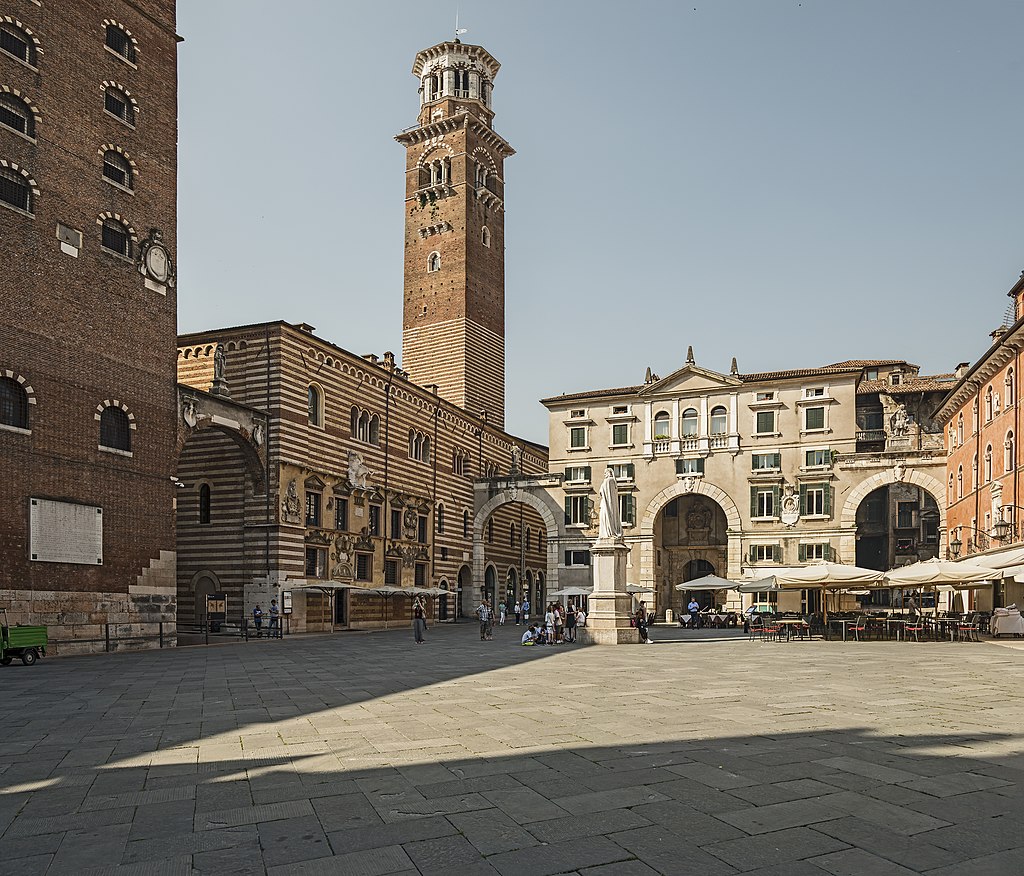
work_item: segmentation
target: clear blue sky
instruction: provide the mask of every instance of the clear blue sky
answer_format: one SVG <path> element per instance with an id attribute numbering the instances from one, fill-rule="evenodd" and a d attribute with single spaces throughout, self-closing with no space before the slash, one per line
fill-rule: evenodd
<path id="1" fill-rule="evenodd" d="M 495 127 L 519 152 L 506 163 L 507 426 L 528 439 L 547 441 L 546 413 L 536 399 L 558 393 L 641 382 L 647 365 L 664 376 L 682 364 L 691 343 L 699 365 L 726 371 L 734 354 L 742 371 L 814 366 L 850 358 L 906 358 L 935 373 L 980 355 L 1009 302 L 1005 294 L 1024 267 L 1022 64 L 1023 3 L 991 0 L 737 0 L 607 3 L 576 0 L 461 1 L 464 41 L 485 45 L 503 64 L 494 92 Z M 182 332 L 273 319 L 310 322 L 319 334 L 357 353 L 401 349 L 404 154 L 392 135 L 416 121 L 418 84 L 409 71 L 416 51 L 452 36 L 456 2 L 309 0 L 180 0 L 179 320 Z"/>

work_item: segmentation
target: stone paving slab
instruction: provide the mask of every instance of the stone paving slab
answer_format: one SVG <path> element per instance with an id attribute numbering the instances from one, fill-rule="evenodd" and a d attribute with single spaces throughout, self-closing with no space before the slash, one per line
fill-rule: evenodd
<path id="1" fill-rule="evenodd" d="M 924 873 L 975 876 L 1024 873 L 1024 836 L 1018 827 L 1024 800 L 1024 698 L 1016 692 L 1024 651 L 980 645 L 806 642 L 794 647 L 731 638 L 699 642 L 678 631 L 659 629 L 655 648 L 519 649 L 512 624 L 482 644 L 470 624 L 431 629 L 429 659 L 414 650 L 409 632 L 295 638 L 278 643 L 69 658 L 0 670 L 4 691 L 23 705 L 0 741 L 0 872 L 89 876 L 194 876 L 198 874 L 393 874 L 649 876 L 655 874 L 802 876 Z M 664 682 L 681 676 L 703 680 L 695 689 Z"/>

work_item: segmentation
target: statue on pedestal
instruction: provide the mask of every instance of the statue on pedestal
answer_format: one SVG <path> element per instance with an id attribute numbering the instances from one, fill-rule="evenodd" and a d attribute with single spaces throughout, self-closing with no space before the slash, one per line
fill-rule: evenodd
<path id="1" fill-rule="evenodd" d="M 621 540 L 623 535 L 618 496 L 617 481 L 610 467 L 608 467 L 600 491 L 599 518 L 599 539 Z"/>

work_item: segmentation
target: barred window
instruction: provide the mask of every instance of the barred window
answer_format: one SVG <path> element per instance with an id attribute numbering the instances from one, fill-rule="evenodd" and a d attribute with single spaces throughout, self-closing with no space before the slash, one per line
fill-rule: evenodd
<path id="1" fill-rule="evenodd" d="M 29 137 L 35 137 L 35 117 L 27 102 L 12 94 L 3 91 L 0 95 L 0 124 Z"/>
<path id="2" fill-rule="evenodd" d="M 133 189 L 133 176 L 131 164 L 123 155 L 113 150 L 108 150 L 104 153 L 103 162 L 103 176 L 108 180 L 129 189 Z"/>
<path id="3" fill-rule="evenodd" d="M 100 445 L 104 447 L 129 452 L 131 451 L 130 425 L 128 415 L 121 408 L 113 407 L 107 407 L 102 411 L 100 419 Z"/>
<path id="4" fill-rule="evenodd" d="M 106 46 L 126 60 L 134 64 L 137 60 L 135 47 L 131 38 L 123 29 L 113 24 L 106 25 L 106 37 L 105 42 Z"/>
<path id="5" fill-rule="evenodd" d="M 125 92 L 114 86 L 107 86 L 105 93 L 105 110 L 127 124 L 135 126 L 135 109 L 131 100 Z"/>
<path id="6" fill-rule="evenodd" d="M 27 33 L 9 22 L 0 22 L 0 49 L 20 60 L 32 66 L 37 66 L 37 55 L 34 43 Z"/>
<path id="7" fill-rule="evenodd" d="M 29 421 L 28 410 L 29 406 L 27 393 L 17 381 L 11 378 L 1 377 L 0 382 L 0 424 L 25 429 L 29 429 Z"/>
<path id="8" fill-rule="evenodd" d="M 17 172 L 4 167 L 0 167 L 0 201 L 1 201 L 28 213 L 33 213 L 32 193 L 29 181 L 23 176 Z"/>
<path id="9" fill-rule="evenodd" d="M 132 258 L 132 242 L 130 233 L 124 224 L 114 219 L 107 218 L 103 220 L 101 244 L 103 248 L 126 258 Z"/>
<path id="10" fill-rule="evenodd" d="M 199 523 L 204 525 L 211 523 L 211 488 L 209 484 L 201 484 L 199 492 Z"/>

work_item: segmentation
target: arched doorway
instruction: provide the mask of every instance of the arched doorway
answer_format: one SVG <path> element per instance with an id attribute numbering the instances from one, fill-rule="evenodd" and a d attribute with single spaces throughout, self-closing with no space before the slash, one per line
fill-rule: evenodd
<path id="1" fill-rule="evenodd" d="M 459 571 L 458 576 L 458 584 L 456 598 L 456 618 L 465 617 L 465 601 L 467 594 L 470 594 L 472 583 L 472 574 L 469 566 L 462 566 Z"/>
<path id="2" fill-rule="evenodd" d="M 220 591 L 220 584 L 215 573 L 205 570 L 196 575 L 193 582 L 194 614 L 197 626 L 204 627 L 207 621 L 207 596 Z"/>
<path id="3" fill-rule="evenodd" d="M 728 552 L 728 520 L 725 512 L 719 504 L 707 496 L 691 493 L 675 497 L 664 505 L 655 522 L 655 581 L 658 609 L 661 613 L 667 608 L 681 609 L 689 600 L 691 595 L 696 595 L 703 608 L 721 601 L 715 591 L 701 591 L 675 590 L 677 585 L 726 569 Z"/>
<path id="4" fill-rule="evenodd" d="M 856 509 L 856 565 L 882 571 L 939 556 L 940 510 L 936 499 L 925 489 L 912 483 L 894 482 L 876 488 L 865 496 Z M 891 590 L 872 591 L 870 599 L 872 604 L 883 605 L 890 603 Z"/>
<path id="5" fill-rule="evenodd" d="M 490 565 L 486 568 L 484 580 L 483 598 L 490 601 L 493 607 L 495 598 L 497 577 L 494 567 Z"/>
<path id="6" fill-rule="evenodd" d="M 519 591 L 517 570 L 513 567 L 509 567 L 506 577 L 505 593 L 503 599 L 507 606 L 512 606 L 517 598 Z"/>
<path id="7" fill-rule="evenodd" d="M 449 619 L 449 596 L 443 595 L 438 598 L 438 622 L 447 622 Z M 442 579 L 439 585 L 439 589 L 446 591 L 450 590 L 447 580 Z"/>

